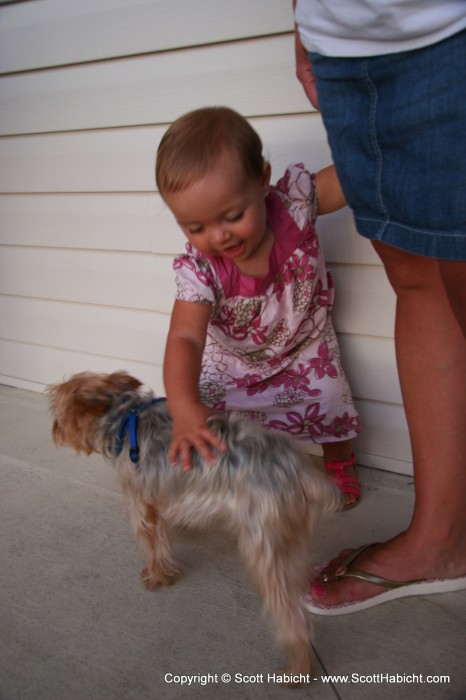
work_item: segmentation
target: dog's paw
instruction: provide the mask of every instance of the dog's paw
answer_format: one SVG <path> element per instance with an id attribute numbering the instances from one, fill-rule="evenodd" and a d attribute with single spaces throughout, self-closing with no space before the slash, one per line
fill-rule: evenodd
<path id="1" fill-rule="evenodd" d="M 178 577 L 178 571 L 168 571 L 152 570 L 146 567 L 141 572 L 141 581 L 144 587 L 150 591 L 154 591 L 163 586 L 169 586 L 174 584 Z"/>

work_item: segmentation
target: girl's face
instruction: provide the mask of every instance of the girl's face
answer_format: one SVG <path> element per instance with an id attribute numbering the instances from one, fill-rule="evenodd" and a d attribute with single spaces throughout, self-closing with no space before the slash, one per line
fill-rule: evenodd
<path id="1" fill-rule="evenodd" d="M 164 198 L 185 235 L 195 248 L 206 254 L 227 257 L 241 268 L 256 260 L 260 261 L 262 249 L 266 248 L 265 243 L 272 234 L 267 228 L 265 198 L 269 187 L 271 171 L 269 163 L 265 163 L 262 178 L 255 180 L 247 177 L 238 159 L 230 154 L 220 158 L 207 174 L 182 191 L 164 194 Z"/>

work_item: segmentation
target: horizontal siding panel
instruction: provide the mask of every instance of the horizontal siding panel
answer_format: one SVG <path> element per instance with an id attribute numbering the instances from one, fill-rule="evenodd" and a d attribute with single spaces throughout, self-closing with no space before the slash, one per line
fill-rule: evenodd
<path id="1" fill-rule="evenodd" d="M 149 252 L 174 255 L 183 251 L 186 240 L 169 210 L 157 194 L 134 193 L 102 194 L 89 194 L 0 195 L 0 245 L 78 248 Z M 356 233 L 351 215 L 348 208 L 336 213 L 319 218 L 317 227 L 327 262 L 380 264 L 379 260 L 368 241 Z"/>
<path id="2" fill-rule="evenodd" d="M 350 208 L 346 207 L 340 211 L 327 215 L 318 218 L 316 227 L 324 254 L 328 263 L 343 263 L 359 265 L 363 264 L 378 265 L 382 264 L 369 241 L 357 233 L 353 218 Z"/>
<path id="3" fill-rule="evenodd" d="M 93 251 L 15 248 L 3 247 L 0 263 L 0 293 L 11 295 L 136 309 L 167 312 L 171 311 L 175 290 L 171 258 L 139 253 L 117 253 Z"/>
<path id="4" fill-rule="evenodd" d="M 155 153 L 166 127 L 159 127 L 58 134 L 4 138 L 0 138 L 0 191 L 5 193 L 90 192 L 155 191 L 154 173 Z"/>
<path id="5" fill-rule="evenodd" d="M 273 38 L 243 41 L 240 48 L 235 44 L 228 44 L 78 66 L 7 76 L 2 79 L 2 98 L 0 106 L 0 128 L 2 134 L 36 133 L 165 123 L 173 120 L 182 112 L 204 106 L 207 94 L 215 104 L 228 104 L 247 116 L 283 113 L 309 112 L 310 106 L 295 75 L 293 37 L 292 34 Z"/>
<path id="6" fill-rule="evenodd" d="M 383 469 L 387 469 L 406 474 L 412 474 L 412 455 L 408 430 L 403 407 L 397 405 L 357 400 L 356 405 L 361 419 L 361 432 L 355 442 L 355 449 L 358 463 L 372 467 L 376 466 Z"/>
<path id="7" fill-rule="evenodd" d="M 170 315 L 147 311 L 54 302 L 37 299 L 27 299 L 12 297 L 0 297 L 0 315 L 2 319 L 1 335 L 3 339 L 88 354 L 107 355 L 114 358 L 151 364 L 162 365 Z"/>
<path id="8" fill-rule="evenodd" d="M 0 297 L 0 315 L 2 319 L 2 339 L 92 354 L 101 354 L 146 363 L 162 364 L 170 317 L 156 312 L 57 302 L 38 299 L 11 297 Z M 401 403 L 401 399 L 396 372 L 393 344 L 389 339 L 352 336 L 341 336 L 342 359 L 354 396 L 377 401 Z"/>
<path id="9" fill-rule="evenodd" d="M 367 452 L 363 452 L 356 450 L 356 463 L 364 466 L 407 476 L 413 476 L 413 464 L 410 449 L 409 452 L 409 459 L 407 454 L 405 459 L 395 459 L 385 455 L 379 454 L 374 454 Z M 407 431 L 407 426 L 405 426 L 405 430 Z"/>
<path id="10" fill-rule="evenodd" d="M 55 247 L 145 252 L 164 254 L 173 254 L 183 249 L 185 238 L 166 206 L 158 194 L 120 193 L 119 194 L 79 195 L 0 195 L 0 218 L 2 225 L 0 232 L 0 243 L 21 246 Z"/>
<path id="11" fill-rule="evenodd" d="M 19 386 L 29 382 L 38 389 L 42 386 L 43 390 L 48 384 L 60 382 L 75 373 L 85 371 L 108 372 L 124 369 L 152 388 L 159 395 L 164 395 L 164 389 L 162 373 L 162 367 L 154 364 L 139 363 L 132 360 L 125 360 L 123 365 L 121 358 L 101 355 L 92 355 L 18 342 L 12 342 L 0 339 L 0 357 L 2 358 L 1 375 L 3 383 L 12 386 Z"/>
<path id="12" fill-rule="evenodd" d="M 41 0 L 41 2 L 32 2 L 0 8 L 0 72 L 16 71 L 124 56 L 277 33 L 293 30 L 292 4 L 279 0 L 198 0 L 190 4 L 183 0 L 98 0 L 79 0 L 63 2 L 59 0 Z"/>
<path id="13" fill-rule="evenodd" d="M 172 309 L 175 287 L 171 256 L 159 256 L 141 253 L 123 253 L 119 252 L 43 249 L 37 248 L 3 247 L 0 263 L 0 292 L 7 295 L 29 297 L 149 310 L 170 313 Z M 382 267 L 360 266 L 336 266 L 334 270 L 337 288 L 343 291 L 337 296 L 334 315 L 335 327 L 339 332 L 391 337 L 393 330 L 394 304 L 390 303 L 388 284 Z"/>
<path id="14" fill-rule="evenodd" d="M 343 366 L 351 388 L 353 396 L 357 399 L 368 399 L 375 401 L 397 404 L 402 404 L 402 399 L 397 370 L 394 344 L 392 338 L 380 338 L 368 336 L 349 335 L 339 333 L 339 340 Z"/>
<path id="15" fill-rule="evenodd" d="M 334 310 L 333 314 L 335 327 L 338 332 L 371 336 L 393 337 L 396 299 L 382 266 L 358 265 L 336 265 L 330 264 L 329 268 L 332 273 L 336 290 Z"/>

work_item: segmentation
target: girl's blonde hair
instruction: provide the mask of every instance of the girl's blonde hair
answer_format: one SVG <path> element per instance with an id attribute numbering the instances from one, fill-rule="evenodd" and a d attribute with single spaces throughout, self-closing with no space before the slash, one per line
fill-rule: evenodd
<path id="1" fill-rule="evenodd" d="M 263 159 L 261 139 L 245 118 L 230 108 L 222 107 L 207 107 L 187 113 L 174 122 L 165 133 L 158 148 L 156 160 L 156 182 L 160 194 L 182 191 L 204 176 L 220 157 L 226 153 L 237 154 L 246 174 L 250 178 L 262 178 L 265 160 Z"/>

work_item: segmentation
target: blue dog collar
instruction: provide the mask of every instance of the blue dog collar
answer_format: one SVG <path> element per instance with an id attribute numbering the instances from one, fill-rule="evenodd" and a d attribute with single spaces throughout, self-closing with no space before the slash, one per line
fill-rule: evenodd
<path id="1" fill-rule="evenodd" d="M 126 435 L 129 433 L 129 441 L 130 445 L 129 454 L 131 461 L 135 464 L 137 469 L 139 466 L 139 449 L 137 436 L 138 430 L 139 415 L 153 405 L 167 401 L 163 396 L 152 400 L 140 406 L 131 408 L 123 415 L 116 438 L 115 451 L 116 456 L 120 455 L 122 451 Z"/>

